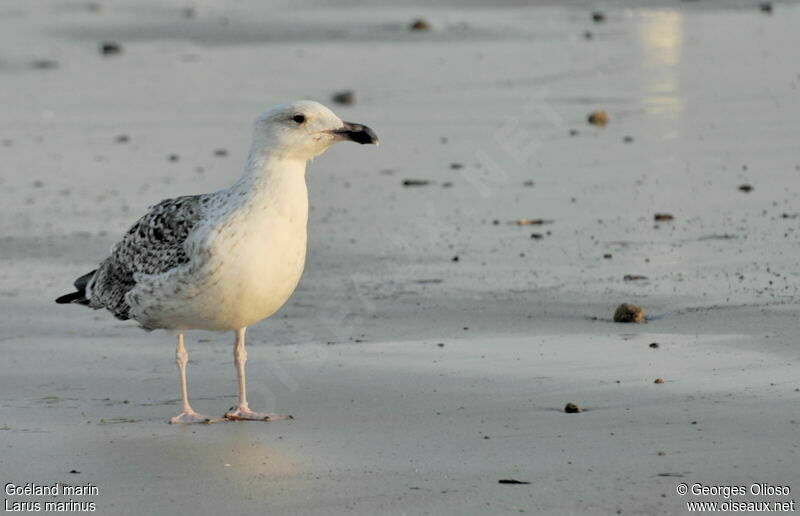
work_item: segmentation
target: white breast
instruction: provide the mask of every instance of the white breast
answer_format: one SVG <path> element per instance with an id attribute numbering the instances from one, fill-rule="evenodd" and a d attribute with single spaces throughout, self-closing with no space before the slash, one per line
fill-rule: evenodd
<path id="1" fill-rule="evenodd" d="M 133 308 L 139 321 L 150 321 L 149 326 L 176 329 L 235 330 L 255 323 L 273 314 L 287 301 L 295 289 L 304 269 L 307 237 L 308 199 L 303 170 L 298 173 L 286 174 L 243 187 L 229 194 L 230 202 L 219 207 L 219 216 L 210 218 L 188 241 L 192 260 L 187 266 L 144 282 L 135 290 L 146 290 L 148 295 L 140 295 L 141 305 Z"/>

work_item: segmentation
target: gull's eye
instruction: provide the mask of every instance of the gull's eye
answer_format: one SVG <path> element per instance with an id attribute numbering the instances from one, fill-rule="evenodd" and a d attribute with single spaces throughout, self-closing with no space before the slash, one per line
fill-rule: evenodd
<path id="1" fill-rule="evenodd" d="M 297 114 L 293 116 L 293 119 L 296 123 L 301 124 L 305 122 L 306 118 L 304 115 L 300 114 Z"/>

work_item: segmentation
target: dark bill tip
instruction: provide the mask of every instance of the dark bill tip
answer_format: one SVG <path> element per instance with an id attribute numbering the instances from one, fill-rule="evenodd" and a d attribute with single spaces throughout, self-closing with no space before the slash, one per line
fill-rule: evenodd
<path id="1" fill-rule="evenodd" d="M 378 137 L 372 129 L 364 125 L 350 122 L 344 122 L 344 126 L 340 129 L 336 130 L 335 133 L 345 139 L 353 141 L 360 144 L 373 144 L 377 145 L 379 141 Z"/>

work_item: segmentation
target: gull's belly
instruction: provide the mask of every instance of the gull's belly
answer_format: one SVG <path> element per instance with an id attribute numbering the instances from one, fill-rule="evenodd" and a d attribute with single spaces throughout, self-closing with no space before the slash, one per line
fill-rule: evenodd
<path id="1" fill-rule="evenodd" d="M 273 314 L 286 302 L 294 291 L 303 272 L 306 252 L 306 224 L 286 224 L 268 231 L 249 231 L 226 238 L 219 238 L 214 244 L 214 250 L 207 266 L 210 274 L 206 277 L 203 296 L 206 301 L 201 318 L 206 329 L 232 330 L 251 325 Z"/>

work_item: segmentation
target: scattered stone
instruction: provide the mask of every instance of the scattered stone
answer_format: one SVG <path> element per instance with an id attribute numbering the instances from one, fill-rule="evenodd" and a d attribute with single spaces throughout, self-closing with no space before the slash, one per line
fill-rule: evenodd
<path id="1" fill-rule="evenodd" d="M 654 380 L 655 385 L 656 384 L 661 384 L 665 383 L 665 380 L 661 378 L 658 378 Z"/>
<path id="2" fill-rule="evenodd" d="M 432 29 L 431 25 L 425 19 L 419 18 L 414 20 L 408 28 L 412 31 L 428 31 Z"/>
<path id="3" fill-rule="evenodd" d="M 666 452 L 662 451 L 659 451 L 658 454 L 658 456 L 665 456 L 667 455 Z"/>
<path id="4" fill-rule="evenodd" d="M 523 182 L 523 186 L 528 187 L 533 187 L 535 184 L 533 180 L 527 180 Z"/>
<path id="5" fill-rule="evenodd" d="M 528 219 L 522 218 L 524 219 L 518 219 L 515 224 L 520 226 L 535 225 L 539 225 L 550 224 L 554 222 L 552 220 L 540 219 Z"/>
<path id="6" fill-rule="evenodd" d="M 593 112 L 589 115 L 587 119 L 589 124 L 595 125 L 599 127 L 605 127 L 608 123 L 610 119 L 608 114 L 603 110 L 598 110 Z"/>
<path id="7" fill-rule="evenodd" d="M 450 164 L 450 168 L 453 170 L 457 170 L 462 169 L 464 165 L 462 163 L 454 162 Z"/>
<path id="8" fill-rule="evenodd" d="M 355 96 L 355 92 L 351 90 L 346 90 L 334 94 L 332 97 L 333 102 L 343 105 L 354 105 L 356 100 Z"/>
<path id="9" fill-rule="evenodd" d="M 460 259 L 459 256 L 454 256 L 451 261 L 454 262 L 459 262 Z"/>
<path id="10" fill-rule="evenodd" d="M 624 142 L 627 143 L 632 143 L 634 142 L 634 138 L 631 136 L 625 136 L 623 139 Z"/>
<path id="11" fill-rule="evenodd" d="M 603 255 L 604 260 L 605 259 L 612 259 L 612 257 L 613 257 L 611 253 L 607 253 Z"/>
<path id="12" fill-rule="evenodd" d="M 219 148 L 221 149 L 217 149 L 214 151 L 214 155 L 218 157 L 225 157 L 228 155 L 228 151 L 225 149 Z"/>
<path id="13" fill-rule="evenodd" d="M 564 412 L 567 413 L 577 413 L 582 412 L 582 408 L 575 404 L 570 402 L 565 405 Z"/>
<path id="14" fill-rule="evenodd" d="M 122 47 L 119 43 L 113 42 L 104 42 L 100 44 L 100 51 L 102 55 L 108 56 L 113 55 L 117 55 L 122 53 Z"/>
<path id="15" fill-rule="evenodd" d="M 596 11 L 592 13 L 592 20 L 597 23 L 600 23 L 606 21 L 606 17 L 604 13 L 597 11 Z"/>
<path id="16" fill-rule="evenodd" d="M 527 481 L 522 481 L 514 479 L 501 479 L 497 481 L 500 484 L 521 485 L 527 485 L 531 483 Z"/>
<path id="17" fill-rule="evenodd" d="M 179 156 L 176 154 L 170 154 L 168 157 L 168 161 L 172 162 L 176 162 L 179 161 Z"/>
<path id="18" fill-rule="evenodd" d="M 593 39 L 593 34 L 592 32 L 587 30 L 583 33 L 583 37 L 587 40 L 589 40 Z"/>
<path id="19" fill-rule="evenodd" d="M 32 182 L 32 186 L 35 188 L 41 188 L 44 186 L 44 182 L 40 180 L 36 180 Z"/>
<path id="20" fill-rule="evenodd" d="M 650 343 L 649 346 L 650 348 L 655 349 L 659 348 L 661 346 L 656 342 L 652 342 L 654 343 Z"/>
<path id="21" fill-rule="evenodd" d="M 407 179 L 406 179 L 402 181 L 402 185 L 405 187 L 426 186 L 430 184 L 429 180 Z"/>
<path id="22" fill-rule="evenodd" d="M 674 216 L 672 214 L 664 213 L 656 213 L 654 216 L 654 220 L 657 221 L 670 221 L 674 220 Z"/>
<path id="23" fill-rule="evenodd" d="M 759 6 L 760 10 L 765 13 L 772 13 L 773 11 L 773 6 L 771 2 L 761 2 Z"/>
<path id="24" fill-rule="evenodd" d="M 572 129 L 569 131 L 569 135 L 572 137 L 577 136 L 579 133 L 580 132 L 576 129 Z"/>
<path id="25" fill-rule="evenodd" d="M 53 60 L 49 59 L 36 59 L 38 60 L 33 60 L 30 64 L 32 68 L 41 70 L 54 69 L 58 68 L 59 64 L 58 61 Z"/>
<path id="26" fill-rule="evenodd" d="M 544 238 L 542 237 L 544 236 L 540 233 L 532 233 L 531 236 L 532 239 L 536 239 L 536 240 Z"/>
<path id="27" fill-rule="evenodd" d="M 128 135 L 122 134 L 123 135 L 119 135 L 115 138 L 115 142 L 120 143 L 127 143 L 130 141 L 130 137 Z"/>
<path id="28" fill-rule="evenodd" d="M 444 188 L 449 188 L 453 186 L 453 183 L 449 181 L 445 181 L 447 182 L 443 182 L 441 186 Z"/>
<path id="29" fill-rule="evenodd" d="M 614 322 L 623 323 L 640 323 L 644 318 L 645 313 L 644 309 L 634 304 L 624 303 L 619 305 L 614 314 L 613 318 Z"/>
<path id="30" fill-rule="evenodd" d="M 623 276 L 623 280 L 626 281 L 633 281 L 649 279 L 647 277 L 643 275 L 627 274 Z"/>
<path id="31" fill-rule="evenodd" d="M 748 184 L 743 184 L 738 187 L 738 189 L 741 191 L 745 193 L 747 193 L 751 192 L 754 188 L 752 185 Z"/>
<path id="32" fill-rule="evenodd" d="M 80 474 L 81 472 L 79 470 L 73 469 L 68 472 L 71 474 Z"/>
<path id="33" fill-rule="evenodd" d="M 445 347 L 445 343 L 438 343 L 437 346 L 441 348 Z"/>

